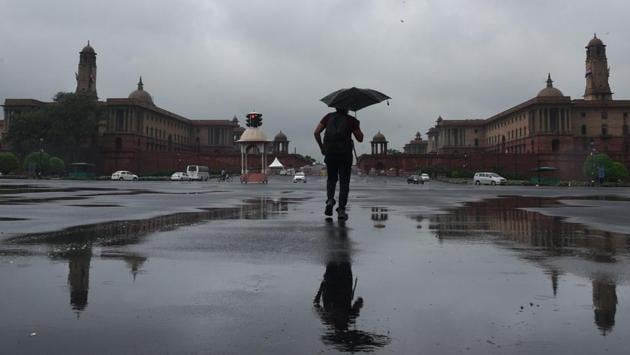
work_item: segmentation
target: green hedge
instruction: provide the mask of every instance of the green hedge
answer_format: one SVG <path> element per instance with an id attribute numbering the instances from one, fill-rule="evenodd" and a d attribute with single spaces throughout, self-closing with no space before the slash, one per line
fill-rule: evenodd
<path id="1" fill-rule="evenodd" d="M 3 174 L 8 174 L 15 171 L 19 169 L 20 165 L 19 160 L 16 155 L 10 152 L 4 152 L 0 154 L 0 172 Z"/>

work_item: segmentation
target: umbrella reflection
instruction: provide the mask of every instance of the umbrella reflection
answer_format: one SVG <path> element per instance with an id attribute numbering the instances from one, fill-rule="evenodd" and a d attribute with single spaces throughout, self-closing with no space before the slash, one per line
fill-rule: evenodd
<path id="1" fill-rule="evenodd" d="M 356 329 L 356 318 L 360 315 L 360 311 L 364 304 L 363 298 L 355 295 L 358 282 L 358 278 L 353 278 L 351 263 L 351 247 L 346 226 L 341 221 L 337 227 L 330 220 L 326 226 L 326 243 L 327 247 L 326 264 L 326 269 L 321 283 L 313 301 L 316 312 L 327 329 L 322 336 L 322 340 L 325 344 L 334 346 L 337 350 L 346 352 L 371 351 L 390 343 L 389 337 Z"/>

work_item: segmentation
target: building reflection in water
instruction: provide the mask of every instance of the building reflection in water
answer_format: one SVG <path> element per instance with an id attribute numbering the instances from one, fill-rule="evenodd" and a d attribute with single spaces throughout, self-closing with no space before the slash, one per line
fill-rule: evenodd
<path id="1" fill-rule="evenodd" d="M 58 231 L 23 235 L 9 239 L 8 242 L 16 244 L 47 244 L 51 247 L 50 258 L 68 260 L 69 267 L 68 278 L 68 284 L 70 291 L 70 302 L 72 309 L 79 313 L 87 307 L 88 301 L 90 271 L 93 245 L 104 247 L 132 245 L 141 242 L 143 238 L 152 233 L 173 230 L 179 227 L 210 220 L 245 219 L 268 219 L 288 212 L 290 204 L 302 200 L 288 198 L 272 199 L 263 197 L 259 198 L 244 200 L 240 206 L 221 208 L 211 208 L 203 209 L 198 212 L 190 212 L 178 213 L 139 220 L 116 221 L 73 227 Z M 101 258 L 120 259 L 126 263 L 134 280 L 135 280 L 147 258 L 140 255 L 114 251 L 106 251 L 101 254 Z"/>
<path id="2" fill-rule="evenodd" d="M 371 210 L 371 219 L 374 223 L 374 227 L 377 228 L 385 228 L 385 224 L 384 222 L 388 220 L 388 209 L 384 207 L 372 207 Z"/>
<path id="3" fill-rule="evenodd" d="M 92 245 L 88 244 L 79 245 L 72 244 L 65 247 L 63 250 L 55 249 L 49 254 L 52 259 L 68 260 L 68 284 L 70 295 L 70 303 L 72 310 L 76 311 L 78 316 L 85 310 L 88 304 L 88 300 L 91 264 L 93 256 Z M 134 280 L 147 258 L 137 254 L 130 254 L 119 252 L 103 252 L 100 258 L 106 258 L 119 259 L 125 262 Z"/>
<path id="4" fill-rule="evenodd" d="M 595 322 L 600 331 L 604 335 L 611 331 L 615 323 L 615 318 L 617 303 L 616 285 L 614 283 L 603 280 L 593 280 L 592 284 L 593 290 L 593 301 Z"/>
<path id="5" fill-rule="evenodd" d="M 70 302 L 72 309 L 79 312 L 84 310 L 86 308 L 88 301 L 88 297 L 90 270 L 90 265 L 92 256 L 92 252 L 91 248 L 78 248 L 67 253 L 66 257 L 68 260 L 69 269 L 68 276 L 68 284 L 70 291 Z"/>
<path id="6" fill-rule="evenodd" d="M 564 272 L 584 276 L 585 270 L 577 263 L 570 263 L 564 266 L 562 270 L 548 266 L 545 260 L 552 257 L 569 256 L 597 264 L 618 262 L 621 256 L 627 256 L 630 250 L 630 236 L 625 234 L 606 232 L 575 223 L 569 223 L 558 217 L 548 216 L 525 209 L 557 206 L 561 206 L 557 199 L 533 197 L 507 197 L 468 203 L 463 206 L 450 210 L 446 213 L 431 217 L 430 228 L 441 242 L 449 240 L 489 240 L 514 249 L 522 254 L 525 259 L 538 263 L 550 278 L 554 296 L 558 293 L 558 278 Z M 604 272 L 592 272 L 586 276 L 592 279 L 593 294 L 594 322 L 604 336 L 614 328 L 617 303 L 615 277 L 603 268 Z M 505 244 L 506 239 L 512 244 Z"/>
<path id="7" fill-rule="evenodd" d="M 362 297 L 354 297 L 358 282 L 358 278 L 353 278 L 351 263 L 351 247 L 347 229 L 344 223 L 340 221 L 337 227 L 332 221 L 328 221 L 326 227 L 326 269 L 321 283 L 313 301 L 316 312 L 326 327 L 325 332 L 322 336 L 322 340 L 325 344 L 333 346 L 340 351 L 347 352 L 370 351 L 387 345 L 390 341 L 389 337 L 356 329 L 356 320 L 364 303 Z"/>

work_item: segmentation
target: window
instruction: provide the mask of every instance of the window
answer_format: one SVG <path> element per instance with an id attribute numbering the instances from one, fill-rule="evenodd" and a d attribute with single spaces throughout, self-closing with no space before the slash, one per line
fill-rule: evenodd
<path id="1" fill-rule="evenodd" d="M 608 113 L 606 111 L 602 111 L 604 112 L 601 112 L 601 118 L 603 119 L 607 119 L 608 117 Z"/>
<path id="2" fill-rule="evenodd" d="M 623 117 L 625 120 L 628 116 L 628 113 L 627 112 L 623 112 Z"/>
<path id="3" fill-rule="evenodd" d="M 476 137 L 474 140 L 474 146 L 477 147 L 479 146 L 479 141 Z"/>
<path id="4" fill-rule="evenodd" d="M 585 124 L 584 123 L 581 127 L 581 133 L 582 135 L 586 135 L 587 133 L 587 128 Z"/>
<path id="5" fill-rule="evenodd" d="M 552 152 L 554 152 L 554 153 L 559 151 L 559 147 L 560 141 L 558 139 L 554 139 L 552 142 Z"/>
<path id="6" fill-rule="evenodd" d="M 586 112 L 581 112 L 580 115 L 583 119 L 584 118 L 586 117 Z"/>
<path id="7" fill-rule="evenodd" d="M 118 130 L 119 131 L 124 129 L 124 111 L 122 110 L 117 110 L 116 113 L 116 130 Z"/>
<path id="8" fill-rule="evenodd" d="M 601 133 L 602 135 L 606 135 L 608 134 L 607 125 L 605 124 L 604 123 L 601 127 Z"/>

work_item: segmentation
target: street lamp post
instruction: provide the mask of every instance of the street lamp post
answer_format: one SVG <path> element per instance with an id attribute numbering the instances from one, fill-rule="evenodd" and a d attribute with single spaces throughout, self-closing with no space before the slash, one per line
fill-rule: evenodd
<path id="1" fill-rule="evenodd" d="M 41 179 L 42 171 L 42 163 L 43 147 L 43 143 L 44 139 L 40 137 L 39 141 L 40 141 L 39 160 L 37 173 L 37 177 Z"/>

